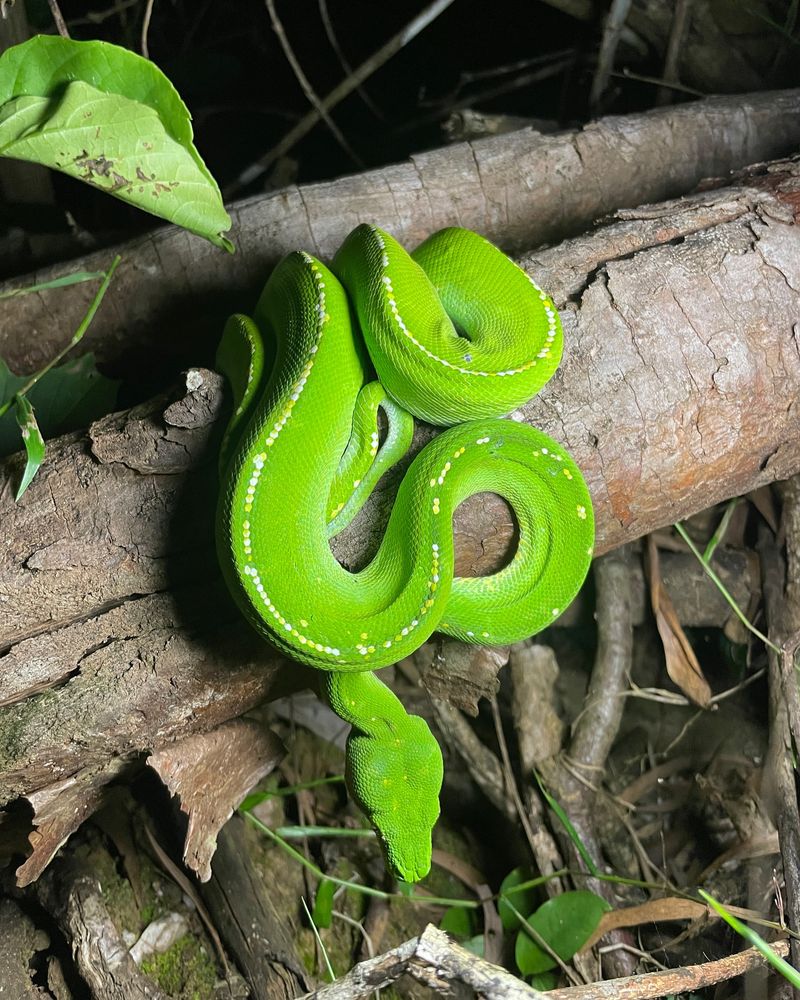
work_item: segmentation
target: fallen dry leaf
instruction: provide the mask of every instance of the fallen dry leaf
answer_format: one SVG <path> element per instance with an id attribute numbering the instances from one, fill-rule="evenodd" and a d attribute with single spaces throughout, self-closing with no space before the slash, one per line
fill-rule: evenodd
<path id="1" fill-rule="evenodd" d="M 696 920 L 709 913 L 709 908 L 705 903 L 679 897 L 665 897 L 651 900 L 640 905 L 625 907 L 604 913 L 594 933 L 581 950 L 587 951 L 603 936 L 613 930 L 658 922 L 684 920 Z"/>
<path id="2" fill-rule="evenodd" d="M 708 707 L 711 699 L 711 691 L 695 654 L 679 622 L 672 602 L 661 580 L 658 550 L 652 534 L 647 540 L 647 575 L 650 589 L 651 603 L 657 626 L 664 647 L 667 671 L 671 679 L 691 701 L 703 708 Z"/>

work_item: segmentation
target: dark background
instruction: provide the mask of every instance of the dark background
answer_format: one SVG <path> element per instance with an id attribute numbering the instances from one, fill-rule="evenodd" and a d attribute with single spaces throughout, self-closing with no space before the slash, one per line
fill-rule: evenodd
<path id="1" fill-rule="evenodd" d="M 464 134 L 447 130 L 453 115 L 468 109 L 487 115 L 514 116 L 508 125 L 519 127 L 526 119 L 542 132 L 582 124 L 596 115 L 646 109 L 658 101 L 658 86 L 641 78 L 661 79 L 674 4 L 659 0 L 635 0 L 615 55 L 614 72 L 601 97 L 589 100 L 609 3 L 575 0 L 589 11 L 588 19 L 575 18 L 550 3 L 531 0 L 457 0 L 365 82 L 366 97 L 354 92 L 331 113 L 353 152 L 345 152 L 322 122 L 253 184 L 236 185 L 241 172 L 271 149 L 311 107 L 277 39 L 265 0 L 154 0 L 148 34 L 149 55 L 173 81 L 193 114 L 198 147 L 228 198 L 256 194 L 294 182 L 310 182 L 393 162 Z M 696 94 L 798 85 L 800 81 L 797 0 L 694 0 L 691 33 L 720 56 L 720 68 L 714 71 L 715 58 L 688 59 L 680 74 L 680 88 L 669 90 L 670 101 L 692 100 Z M 23 232 L 16 251 L 0 262 L 0 275 L 21 274 L 37 265 L 112 243 L 153 227 L 151 218 L 62 176 L 51 174 L 52 199 L 21 203 L 18 197 L 2 199 L 0 221 Z M 424 0 L 327 0 L 327 10 L 341 53 L 351 68 L 360 65 L 425 8 Z M 323 97 L 348 74 L 325 31 L 320 0 L 275 0 L 275 7 L 295 56 L 317 95 Z M 100 38 L 140 52 L 146 0 L 101 0 L 91 3 L 64 1 L 59 4 L 72 38 Z M 24 6 L 30 33 L 55 31 L 47 0 L 29 0 Z M 745 70 L 725 67 L 720 48 L 744 54 Z"/>

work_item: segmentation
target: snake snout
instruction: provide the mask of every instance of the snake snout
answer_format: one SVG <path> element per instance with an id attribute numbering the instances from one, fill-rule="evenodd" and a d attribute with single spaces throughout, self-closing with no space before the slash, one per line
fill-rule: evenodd
<path id="1" fill-rule="evenodd" d="M 431 865 L 431 854 L 430 839 L 428 835 L 427 843 L 415 843 L 399 844 L 395 842 L 391 847 L 384 842 L 384 851 L 389 869 L 398 880 L 412 884 L 422 881 L 429 873 Z"/>

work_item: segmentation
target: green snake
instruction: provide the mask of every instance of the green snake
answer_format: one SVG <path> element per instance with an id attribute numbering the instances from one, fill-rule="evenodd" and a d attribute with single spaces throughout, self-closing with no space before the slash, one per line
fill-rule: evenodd
<path id="1" fill-rule="evenodd" d="M 551 623 L 573 598 L 585 578 L 592 555 L 594 521 L 588 490 L 576 465 L 564 448 L 531 426 L 500 418 L 530 399 L 553 374 L 562 352 L 562 330 L 554 303 L 522 269 L 477 233 L 452 227 L 436 233 L 409 255 L 397 241 L 375 226 L 361 225 L 348 236 L 329 268 L 305 252 L 289 253 L 272 272 L 251 319 L 237 314 L 227 322 L 217 360 L 233 387 L 234 411 L 220 450 L 221 491 L 216 524 L 218 553 L 227 584 L 246 617 L 269 642 L 290 657 L 321 670 L 321 692 L 335 712 L 352 726 L 346 757 L 346 780 L 351 796 L 375 828 L 391 873 L 411 883 L 427 875 L 443 771 L 439 746 L 422 718 L 411 715 L 373 672 L 411 654 L 436 631 L 473 643 L 506 644 L 527 638 Z M 482 490 L 500 494 L 512 505 L 519 527 L 517 549 L 507 566 L 489 577 L 455 578 L 452 515 L 461 501 Z M 371 562 L 357 573 L 344 569 L 331 552 L 330 539 L 352 521 L 378 480 L 410 448 L 414 417 L 447 427 L 416 456 L 401 483 L 380 547 Z"/>

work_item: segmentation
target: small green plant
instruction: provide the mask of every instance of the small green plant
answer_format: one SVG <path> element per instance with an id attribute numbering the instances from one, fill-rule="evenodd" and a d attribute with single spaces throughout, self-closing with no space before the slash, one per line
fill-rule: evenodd
<path id="1" fill-rule="evenodd" d="M 500 886 L 498 901 L 498 911 L 504 930 L 509 931 L 517 931 L 521 926 L 521 921 L 518 915 L 519 911 L 529 913 L 533 911 L 537 904 L 537 897 L 534 884 L 537 880 L 525 869 L 520 866 L 507 873 Z"/>
<path id="2" fill-rule="evenodd" d="M 98 41 L 76 41 L 58 36 L 38 36 L 6 50 L 0 57 L 0 156 L 35 162 L 60 171 L 205 238 L 217 246 L 232 252 L 233 245 L 224 234 L 231 224 L 217 184 L 194 146 L 190 113 L 170 81 L 153 63 L 121 47 Z M 106 272 L 98 274 L 79 273 L 3 294 L 5 298 L 100 277 L 103 281 L 80 326 L 64 349 L 29 379 L 15 379 L 0 359 L 0 439 L 20 433 L 28 459 L 15 497 L 19 499 L 32 481 L 45 456 L 44 436 L 65 429 L 67 414 L 44 419 L 44 409 L 78 409 L 87 420 L 98 415 L 99 394 L 112 386 L 93 369 L 92 360 L 56 367 L 66 353 L 80 342 L 105 294 L 119 262 L 117 257 Z M 13 408 L 17 429 L 1 419 Z M 114 401 L 105 393 L 106 413 Z"/>
<path id="3" fill-rule="evenodd" d="M 497 898 L 498 913 L 505 931 L 515 935 L 515 960 L 518 971 L 538 990 L 552 989 L 557 983 L 556 971 L 560 963 L 569 961 L 594 933 L 603 914 L 612 908 L 606 901 L 594 893 L 583 890 L 568 892 L 539 904 L 538 889 L 553 876 L 532 877 L 524 868 L 518 867 L 509 872 L 503 880 Z M 483 952 L 483 936 L 478 932 L 477 914 L 474 910 L 453 906 L 444 911 L 439 923 L 440 928 L 461 941 L 464 946 L 478 954 Z"/>
<path id="4" fill-rule="evenodd" d="M 543 903 L 526 918 L 508 897 L 505 903 L 520 925 L 515 944 L 515 960 L 521 975 L 529 977 L 538 977 L 557 968 L 561 962 L 568 962 L 589 939 L 596 929 L 604 913 L 611 909 L 610 905 L 601 897 L 587 890 L 565 892 Z M 538 988 L 544 989 L 554 985 L 549 976 L 537 981 Z"/>
<path id="5" fill-rule="evenodd" d="M 27 456 L 26 464 L 16 495 L 18 501 L 33 479 L 45 456 L 44 436 L 58 433 L 82 422 L 86 422 L 111 408 L 116 397 L 117 384 L 105 379 L 97 372 L 91 354 L 57 368 L 59 361 L 82 340 L 109 286 L 121 258 L 116 257 L 107 272 L 102 273 L 102 281 L 82 321 L 65 347 L 41 369 L 29 377 L 14 376 L 0 358 L 0 455 L 16 450 L 16 437 L 10 417 L 12 408 Z M 34 400 L 39 414 L 39 422 L 34 411 Z M 35 286 L 21 292 L 34 291 Z"/>

